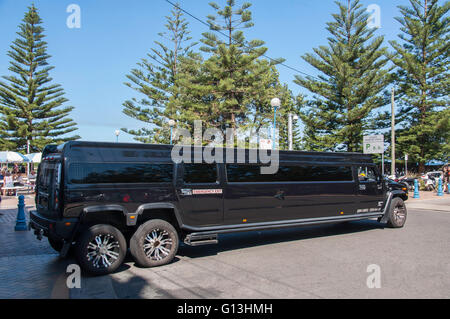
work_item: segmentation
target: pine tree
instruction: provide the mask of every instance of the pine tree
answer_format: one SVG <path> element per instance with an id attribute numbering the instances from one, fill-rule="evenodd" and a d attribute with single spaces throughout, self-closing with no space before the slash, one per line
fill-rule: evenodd
<path id="1" fill-rule="evenodd" d="M 248 118 L 250 123 L 245 126 L 257 132 L 264 133 L 261 130 L 265 129 L 270 135 L 260 137 L 264 138 L 268 138 L 272 139 L 273 129 L 274 111 L 270 102 L 272 98 L 277 97 L 281 100 L 281 107 L 277 109 L 276 120 L 276 129 L 278 133 L 278 143 L 277 147 L 282 150 L 286 150 L 289 148 L 288 135 L 288 119 L 289 113 L 296 114 L 300 114 L 300 104 L 296 103 L 294 96 L 286 84 L 280 83 L 279 74 L 274 65 L 272 65 L 269 72 L 265 73 L 259 82 L 258 90 L 253 93 L 251 102 L 249 106 L 249 111 Z M 295 123 L 293 123 L 293 143 L 294 149 L 300 149 L 300 143 L 299 132 L 296 130 Z M 270 62 L 265 60 L 258 60 L 257 64 L 266 64 Z"/>
<path id="2" fill-rule="evenodd" d="M 208 22 L 213 32 L 204 33 L 201 41 L 204 45 L 201 50 L 211 55 L 202 65 L 202 76 L 192 83 L 193 92 L 200 92 L 202 103 L 207 105 L 206 109 L 210 109 L 209 125 L 222 129 L 239 127 L 248 124 L 249 105 L 252 101 L 252 97 L 261 87 L 259 83 L 266 74 L 270 72 L 270 63 L 263 64 L 258 62 L 267 50 L 261 40 L 246 41 L 243 30 L 253 26 L 250 8 L 251 4 L 245 3 L 239 8 L 234 0 L 227 0 L 225 5 L 222 9 L 215 3 L 210 4 L 217 14 L 208 16 Z M 218 21 L 223 21 L 222 25 Z M 219 33 L 223 34 L 222 38 Z"/>
<path id="3" fill-rule="evenodd" d="M 438 0 L 410 0 L 410 7 L 403 6 L 399 7 L 402 16 L 396 19 L 401 25 L 400 43 L 394 40 L 390 42 L 396 53 L 392 60 L 398 68 L 396 85 L 399 91 L 399 101 L 400 109 L 398 110 L 397 119 L 401 126 L 397 131 L 398 149 L 419 164 L 419 171 L 424 172 L 426 162 L 435 159 L 448 160 L 449 153 L 450 127 L 450 117 L 449 102 L 450 82 L 449 69 L 450 37 L 449 28 L 450 18 L 448 14 L 450 7 L 450 1 L 440 6 Z"/>
<path id="4" fill-rule="evenodd" d="M 8 54 L 12 59 L 9 69 L 14 75 L 1 77 L 7 82 L 0 82 L 0 110 L 1 116 L 0 129 L 3 142 L 0 146 L 4 149 L 27 150 L 27 140 L 30 144 L 31 151 L 42 151 L 45 145 L 54 143 L 58 144 L 66 141 L 78 139 L 80 136 L 66 136 L 77 129 L 75 121 L 67 117 L 74 107 L 64 107 L 63 104 L 68 101 L 64 96 L 63 88 L 58 84 L 51 84 L 52 80 L 49 73 L 54 67 L 48 65 L 47 60 L 51 57 L 47 53 L 47 44 L 43 39 L 44 37 L 42 23 L 36 8 L 32 5 L 24 17 L 23 22 L 19 27 L 18 38 L 14 41 Z"/>
<path id="5" fill-rule="evenodd" d="M 278 136 L 277 147 L 280 149 L 288 149 L 288 115 L 290 112 L 294 114 L 299 113 L 292 93 L 286 85 L 281 83 L 279 77 L 279 73 L 274 65 L 270 65 L 268 60 L 259 60 L 255 63 L 262 65 L 262 68 L 268 68 L 264 75 L 260 77 L 259 84 L 251 95 L 251 102 L 248 108 L 248 123 L 246 127 L 260 134 L 260 138 L 273 139 L 273 130 L 274 110 L 271 105 L 271 101 L 274 97 L 278 97 L 281 101 L 281 107 L 277 109 L 276 120 L 276 128 Z M 293 136 L 295 145 L 296 139 L 295 130 Z"/>
<path id="6" fill-rule="evenodd" d="M 124 103 L 123 113 L 142 122 L 146 123 L 146 127 L 136 130 L 122 128 L 124 132 L 133 135 L 135 140 L 146 143 L 159 143 L 168 144 L 170 140 L 170 132 L 168 121 L 172 119 L 177 122 L 177 127 L 183 127 L 183 123 L 186 119 L 183 110 L 174 101 L 179 91 L 176 80 L 182 66 L 182 62 L 189 58 L 200 58 L 191 50 L 196 44 L 189 35 L 188 24 L 184 18 L 181 9 L 176 5 L 167 18 L 166 32 L 157 34 L 165 41 L 155 41 L 156 48 L 152 48 L 147 59 L 142 59 L 137 68 L 133 69 L 127 77 L 131 81 L 124 84 L 143 95 L 142 99 L 134 98 Z"/>
<path id="7" fill-rule="evenodd" d="M 324 151 L 322 150 L 361 152 L 363 134 L 372 128 L 371 121 L 374 112 L 389 102 L 389 97 L 385 89 L 392 81 L 387 67 L 388 59 L 386 58 L 387 50 L 383 45 L 384 37 L 374 37 L 375 29 L 369 29 L 367 25 L 368 15 L 358 0 L 348 1 L 347 5 L 336 1 L 339 8 L 339 13 L 333 15 L 334 21 L 327 23 L 327 30 L 331 35 L 328 39 L 328 45 L 314 49 L 315 54 L 305 54 L 303 59 L 318 70 L 319 74 L 317 78 L 309 76 L 305 77 L 297 76 L 295 82 L 313 93 L 313 97 L 306 102 L 306 106 L 300 115 L 305 126 L 304 133 L 304 147 L 309 150 Z"/>

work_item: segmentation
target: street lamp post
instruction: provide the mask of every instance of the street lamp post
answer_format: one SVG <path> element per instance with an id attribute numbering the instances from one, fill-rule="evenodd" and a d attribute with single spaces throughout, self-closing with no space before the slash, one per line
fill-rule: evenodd
<path id="1" fill-rule="evenodd" d="M 119 136 L 120 134 L 120 130 L 116 130 L 115 132 L 116 138 L 116 143 L 118 143 Z"/>
<path id="2" fill-rule="evenodd" d="M 298 119 L 298 115 L 292 115 L 292 113 L 289 113 L 288 118 L 288 134 L 289 150 L 292 151 L 293 149 L 293 121 L 297 121 Z"/>
<path id="3" fill-rule="evenodd" d="M 176 122 L 172 119 L 168 121 L 168 122 L 170 129 L 170 145 L 174 144 L 173 143 L 173 127 L 175 126 Z"/>
<path id="4" fill-rule="evenodd" d="M 395 143 L 395 114 L 395 88 L 392 88 L 391 97 L 391 175 L 395 176 L 396 172 L 396 168 Z"/>
<path id="5" fill-rule="evenodd" d="M 405 154 L 405 176 L 407 176 L 408 172 L 408 154 Z"/>
<path id="6" fill-rule="evenodd" d="M 271 105 L 274 109 L 274 117 L 273 126 L 272 145 L 272 149 L 275 149 L 276 125 L 276 117 L 277 107 L 278 109 L 281 105 L 281 102 L 279 98 L 273 98 L 271 101 Z"/>

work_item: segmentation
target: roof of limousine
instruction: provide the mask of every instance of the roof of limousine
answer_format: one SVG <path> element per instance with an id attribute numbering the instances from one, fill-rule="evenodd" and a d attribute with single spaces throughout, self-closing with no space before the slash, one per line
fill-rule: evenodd
<path id="1" fill-rule="evenodd" d="M 52 153 L 63 153 L 67 156 L 72 158 L 84 161 L 98 159 L 105 161 L 126 160 L 144 160 L 142 161 L 157 160 L 166 161 L 170 159 L 170 155 L 174 147 L 173 145 L 129 143 L 92 142 L 84 141 L 70 141 L 58 146 L 54 145 L 50 145 L 45 148 L 43 156 Z M 317 152 L 295 151 L 279 151 L 279 159 L 283 162 L 329 162 L 327 163 L 336 162 L 372 163 L 372 156 L 366 154 L 342 152 Z M 250 152 L 258 151 L 254 149 L 229 149 L 225 148 L 223 149 L 216 149 L 215 154 L 220 150 L 224 153 L 224 162 L 238 162 L 236 154 L 240 151 L 245 152 L 247 159 Z M 206 147 L 194 147 L 191 151 L 192 155 L 204 152 Z M 232 152 L 233 156 L 231 161 L 226 156 L 227 152 Z M 268 157 L 272 155 L 270 150 L 268 150 Z"/>

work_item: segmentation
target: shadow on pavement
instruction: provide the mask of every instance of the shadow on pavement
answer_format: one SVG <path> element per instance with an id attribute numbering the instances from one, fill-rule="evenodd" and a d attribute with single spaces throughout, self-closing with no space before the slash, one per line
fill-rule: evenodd
<path id="1" fill-rule="evenodd" d="M 200 247 L 193 247 L 181 244 L 178 252 L 178 256 L 186 256 L 192 258 L 215 255 L 221 252 L 258 246 L 322 237 L 333 236 L 379 229 L 383 229 L 385 227 L 376 221 L 368 220 L 363 221 L 359 221 L 335 224 L 301 227 L 279 230 L 275 230 L 221 235 L 219 244 Z M 188 294 L 195 298 L 202 298 L 203 296 L 201 287 L 183 287 L 179 286 L 174 278 L 169 278 L 165 272 L 158 272 L 157 276 L 144 277 L 135 272 L 129 273 L 125 272 L 130 268 L 127 264 L 141 270 L 145 270 L 134 263 L 132 256 L 128 252 L 125 262 L 125 266 L 120 268 L 116 273 L 109 277 L 116 298 L 127 299 L 143 298 L 158 299 L 162 298 L 167 299 L 178 298 L 178 296 Z M 161 289 L 155 277 L 172 282 L 174 287 L 178 286 L 175 290 Z M 176 257 L 173 262 L 174 263 L 181 261 Z M 211 296 L 213 292 L 209 292 L 205 295 Z M 151 267 L 148 271 L 152 271 Z"/>
<path id="2" fill-rule="evenodd" d="M 285 229 L 262 231 L 256 231 L 243 233 L 225 234 L 219 236 L 219 244 L 196 247 L 189 246 L 184 244 L 180 244 L 178 255 L 193 258 L 214 255 L 220 252 L 279 243 L 322 237 L 341 235 L 378 229 L 384 229 L 385 226 L 374 220 L 366 220 L 362 221 L 356 221 L 325 225 L 307 226 Z"/>
<path id="3" fill-rule="evenodd" d="M 136 274 L 132 274 L 134 275 L 128 279 L 124 281 L 120 281 L 111 276 L 111 279 L 113 288 L 115 292 L 117 298 L 124 299 L 139 299 L 143 298 L 150 299 L 173 299 L 178 298 L 166 290 L 160 288 L 149 280 L 143 277 Z M 149 296 L 149 292 L 151 295 Z"/>

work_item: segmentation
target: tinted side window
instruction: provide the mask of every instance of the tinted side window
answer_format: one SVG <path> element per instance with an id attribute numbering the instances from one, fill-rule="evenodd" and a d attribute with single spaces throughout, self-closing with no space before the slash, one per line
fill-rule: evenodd
<path id="1" fill-rule="evenodd" d="M 278 171 L 276 174 L 268 175 L 260 175 L 260 166 L 244 165 L 227 165 L 227 177 L 229 182 L 310 182 L 333 181 L 352 181 L 353 179 L 351 167 L 339 166 L 280 166 Z"/>
<path id="2" fill-rule="evenodd" d="M 267 177 L 265 178 L 260 173 L 260 166 L 244 165 L 226 165 L 227 175 L 228 182 L 262 182 L 267 181 Z"/>
<path id="3" fill-rule="evenodd" d="M 218 181 L 217 170 L 217 164 L 184 164 L 184 168 L 183 179 L 186 184 L 194 184 L 215 183 Z"/>
<path id="4" fill-rule="evenodd" d="M 72 163 L 69 168 L 68 178 L 70 183 L 77 184 L 117 183 L 168 183 L 172 181 L 173 175 L 173 164 L 151 164 L 129 163 Z"/>
<path id="5" fill-rule="evenodd" d="M 373 167 L 368 167 L 364 166 L 358 168 L 358 177 L 359 181 L 366 182 L 373 182 L 377 181 L 377 175 Z"/>

